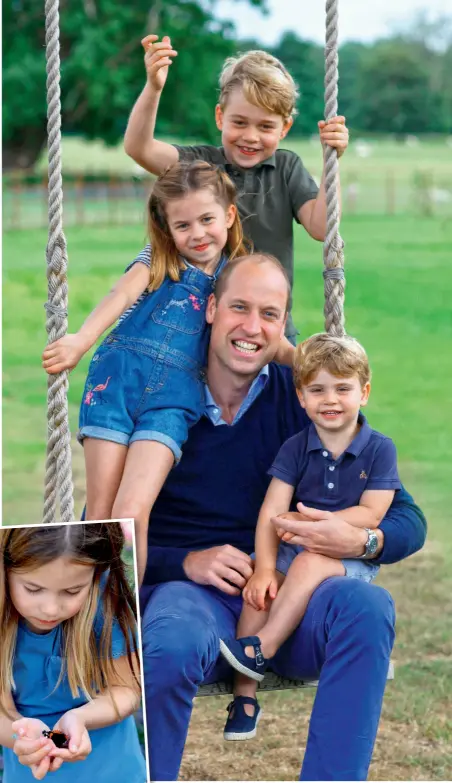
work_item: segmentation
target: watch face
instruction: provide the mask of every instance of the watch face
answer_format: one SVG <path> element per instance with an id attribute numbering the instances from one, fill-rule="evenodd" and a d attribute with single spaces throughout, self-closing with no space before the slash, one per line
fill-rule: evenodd
<path id="1" fill-rule="evenodd" d="M 370 532 L 369 535 L 367 544 L 366 548 L 368 553 L 371 554 L 375 553 L 378 547 L 378 538 L 375 532 Z"/>

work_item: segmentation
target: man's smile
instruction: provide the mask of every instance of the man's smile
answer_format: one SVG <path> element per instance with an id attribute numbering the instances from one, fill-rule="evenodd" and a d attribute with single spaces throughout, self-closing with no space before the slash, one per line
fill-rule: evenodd
<path id="1" fill-rule="evenodd" d="M 256 343 L 243 340 L 232 340 L 233 345 L 239 352 L 251 355 L 255 353 L 259 350 L 260 346 Z"/>

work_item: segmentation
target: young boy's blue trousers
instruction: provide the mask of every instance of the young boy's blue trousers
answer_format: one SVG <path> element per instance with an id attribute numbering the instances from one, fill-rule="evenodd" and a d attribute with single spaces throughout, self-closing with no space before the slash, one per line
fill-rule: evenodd
<path id="1" fill-rule="evenodd" d="M 299 780 L 366 780 L 378 726 L 394 637 L 395 614 L 392 598 L 385 589 L 358 580 L 335 577 L 324 581 L 314 593 L 299 627 L 280 649 L 272 662 L 274 671 L 287 678 L 320 679 L 312 712 L 306 749 Z M 190 582 L 174 581 L 142 589 L 142 632 L 151 780 L 177 780 L 192 709 L 192 701 L 201 683 L 209 683 L 232 676 L 230 667 L 219 655 L 219 639 L 234 636 L 242 604 L 242 597 L 231 597 L 215 589 Z"/>

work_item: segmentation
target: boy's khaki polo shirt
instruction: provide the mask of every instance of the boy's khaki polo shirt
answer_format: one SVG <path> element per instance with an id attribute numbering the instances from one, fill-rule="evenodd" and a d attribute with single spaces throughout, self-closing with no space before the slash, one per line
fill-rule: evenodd
<path id="1" fill-rule="evenodd" d="M 223 148 L 209 145 L 185 146 L 174 145 L 179 153 L 179 160 L 203 160 L 223 168 L 235 183 L 238 193 L 238 206 L 245 236 L 253 242 L 254 250 L 271 254 L 278 258 L 286 270 L 293 286 L 294 249 L 293 220 L 299 222 L 297 214 L 302 204 L 317 197 L 318 187 L 297 154 L 288 150 L 278 149 L 274 155 L 256 166 L 246 169 L 241 169 L 226 160 Z M 286 335 L 293 338 L 297 331 L 289 314 L 286 329 Z"/>

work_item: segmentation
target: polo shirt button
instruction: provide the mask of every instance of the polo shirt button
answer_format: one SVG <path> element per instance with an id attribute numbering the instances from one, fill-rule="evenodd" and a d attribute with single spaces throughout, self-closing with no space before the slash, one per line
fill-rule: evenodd
<path id="1" fill-rule="evenodd" d="M 329 466 L 329 470 L 332 471 L 336 470 L 335 469 L 335 466 Z"/>
<path id="2" fill-rule="evenodd" d="M 328 456 L 328 452 L 327 451 L 323 451 L 322 454 L 325 458 L 326 457 Z"/>
<path id="3" fill-rule="evenodd" d="M 328 483 L 328 489 L 333 489 L 334 487 L 334 483 L 330 483 L 332 482 Z"/>

